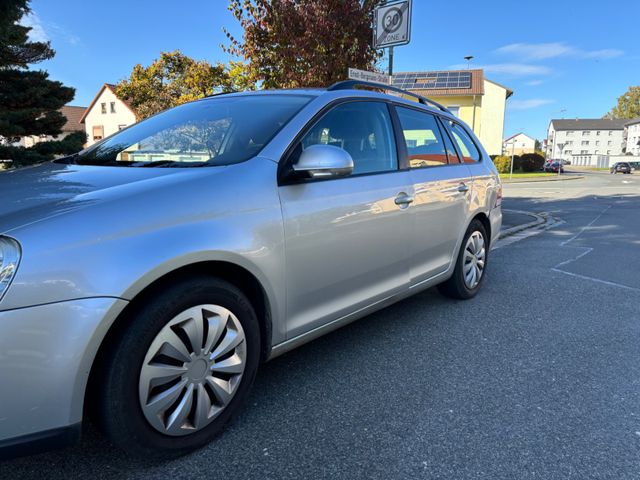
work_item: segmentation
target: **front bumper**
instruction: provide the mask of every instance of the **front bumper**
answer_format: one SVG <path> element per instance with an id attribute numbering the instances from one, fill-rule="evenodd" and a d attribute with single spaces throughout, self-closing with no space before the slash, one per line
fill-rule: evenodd
<path id="1" fill-rule="evenodd" d="M 126 301 L 114 298 L 90 298 L 17 309 L 0 312 L 0 449 L 4 446 L 14 448 L 21 440 L 38 439 L 52 432 L 76 427 L 81 421 L 85 389 L 92 364 L 99 346 L 114 318 L 126 306 Z"/>

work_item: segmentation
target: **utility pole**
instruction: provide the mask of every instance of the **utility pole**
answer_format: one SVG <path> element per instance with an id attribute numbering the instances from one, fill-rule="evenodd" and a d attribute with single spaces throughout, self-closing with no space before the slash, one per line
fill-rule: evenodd
<path id="1" fill-rule="evenodd" d="M 510 176 L 510 181 L 512 178 L 514 166 L 515 144 L 515 139 L 512 139 L 512 153 L 511 157 Z"/>
<path id="2" fill-rule="evenodd" d="M 388 71 L 388 75 L 391 77 L 393 74 L 393 66 L 394 52 L 394 48 L 395 47 L 391 46 L 389 48 L 389 56 Z"/>

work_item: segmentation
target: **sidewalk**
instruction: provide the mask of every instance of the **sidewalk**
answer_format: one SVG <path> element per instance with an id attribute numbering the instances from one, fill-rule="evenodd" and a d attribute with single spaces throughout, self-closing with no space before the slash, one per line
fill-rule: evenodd
<path id="1" fill-rule="evenodd" d="M 503 184 L 518 183 L 546 182 L 578 180 L 584 178 L 584 174 L 568 173 L 564 174 L 551 176 L 539 177 L 514 177 L 513 179 L 509 179 L 508 174 L 501 176 L 501 181 Z"/>

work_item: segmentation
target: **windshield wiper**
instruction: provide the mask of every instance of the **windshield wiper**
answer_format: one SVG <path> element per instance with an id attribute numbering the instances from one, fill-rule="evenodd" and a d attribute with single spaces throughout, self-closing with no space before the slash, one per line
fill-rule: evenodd
<path id="1" fill-rule="evenodd" d="M 141 162 L 137 164 L 133 164 L 130 166 L 137 167 L 146 167 L 144 168 L 153 167 L 164 167 L 187 168 L 207 166 L 207 162 L 184 162 L 169 160 L 160 160 L 162 161 Z"/>

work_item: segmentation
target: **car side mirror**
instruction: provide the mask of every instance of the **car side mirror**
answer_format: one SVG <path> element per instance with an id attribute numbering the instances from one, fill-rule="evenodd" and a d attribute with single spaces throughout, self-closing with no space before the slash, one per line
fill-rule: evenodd
<path id="1" fill-rule="evenodd" d="M 334 178 L 348 176 L 353 172 L 354 164 L 353 160 L 350 154 L 345 150 L 336 146 L 317 144 L 308 147 L 301 153 L 297 163 L 291 166 L 297 176 L 305 176 L 309 178 Z"/>

